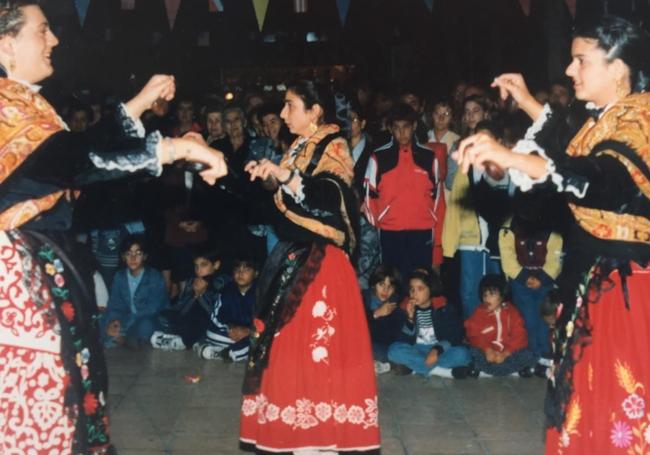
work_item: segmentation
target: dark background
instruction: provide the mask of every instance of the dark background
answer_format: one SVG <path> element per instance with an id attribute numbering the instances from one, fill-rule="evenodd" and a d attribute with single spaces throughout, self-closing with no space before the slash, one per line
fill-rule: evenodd
<path id="1" fill-rule="evenodd" d="M 126 97 L 155 72 L 173 73 L 177 78 L 179 90 L 191 93 L 215 91 L 236 81 L 239 86 L 279 82 L 296 69 L 340 65 L 353 68 L 354 77 L 377 86 L 416 86 L 428 96 L 448 94 L 452 85 L 460 80 L 484 83 L 503 71 L 524 71 L 532 88 L 540 87 L 562 74 L 569 59 L 570 32 L 574 19 L 563 0 L 531 0 L 531 14 L 526 16 L 517 0 L 435 0 L 432 13 L 422 0 L 351 0 L 347 23 L 341 27 L 335 0 L 307 0 L 308 13 L 296 14 L 293 9 L 293 0 L 270 0 L 263 32 L 259 32 L 251 0 L 223 0 L 225 12 L 209 13 L 208 0 L 185 0 L 181 2 L 174 29 L 170 30 L 163 0 L 136 0 L 135 11 L 121 11 L 120 0 L 91 0 L 85 24 L 81 28 L 73 0 L 43 0 L 41 4 L 61 42 L 54 54 L 55 75 L 45 84 L 45 94 L 56 99 L 83 88 Z M 577 0 L 576 20 L 583 20 L 606 11 L 627 16 L 639 21 L 648 18 L 648 0 Z M 198 47 L 199 33 L 210 32 L 209 47 Z M 309 31 L 325 40 L 308 44 L 305 39 Z"/>

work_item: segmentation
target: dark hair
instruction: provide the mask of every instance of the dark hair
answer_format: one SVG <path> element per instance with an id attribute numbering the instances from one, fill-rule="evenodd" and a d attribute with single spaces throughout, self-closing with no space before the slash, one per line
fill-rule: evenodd
<path id="1" fill-rule="evenodd" d="M 148 250 L 145 238 L 143 235 L 137 234 L 132 234 L 123 239 L 120 248 L 120 254 L 124 254 L 134 245 L 138 245 L 144 254 L 148 254 Z"/>
<path id="2" fill-rule="evenodd" d="M 466 103 L 471 102 L 478 104 L 486 113 L 490 113 L 489 112 L 490 107 L 488 101 L 485 96 L 477 95 L 471 95 L 463 99 L 462 106 L 464 110 L 464 108 Z"/>
<path id="3" fill-rule="evenodd" d="M 387 125 L 392 126 L 395 122 L 400 121 L 405 121 L 409 123 L 416 123 L 418 119 L 418 115 L 414 109 L 409 105 L 405 103 L 400 102 L 392 106 L 387 115 Z"/>
<path id="4" fill-rule="evenodd" d="M 479 299 L 482 299 L 484 293 L 489 291 L 493 291 L 499 292 L 501 296 L 505 299 L 507 294 L 507 284 L 505 278 L 500 274 L 486 274 L 481 280 L 479 284 Z"/>
<path id="5" fill-rule="evenodd" d="M 259 107 L 258 112 L 258 117 L 262 120 L 265 116 L 273 114 L 279 117 L 283 107 L 280 103 L 276 102 L 270 102 L 266 103 Z"/>
<path id="6" fill-rule="evenodd" d="M 205 108 L 203 112 L 204 118 L 207 119 L 208 115 L 212 113 L 216 113 L 223 114 L 224 108 L 224 107 L 221 103 L 212 103 L 208 104 Z"/>
<path id="7" fill-rule="evenodd" d="M 192 253 L 193 260 L 204 258 L 208 260 L 213 263 L 222 259 L 221 251 L 210 243 L 205 242 L 198 244 L 192 248 Z"/>
<path id="8" fill-rule="evenodd" d="M 34 0 L 0 0 L 0 37 L 5 35 L 16 36 L 22 28 L 25 20 L 23 12 L 20 8 L 27 6 L 38 6 L 38 1 Z"/>
<path id="9" fill-rule="evenodd" d="M 503 140 L 504 130 L 503 126 L 496 122 L 489 120 L 483 120 L 478 122 L 475 128 L 476 133 L 480 130 L 487 130 L 494 138 L 498 140 Z"/>
<path id="10" fill-rule="evenodd" d="M 395 287 L 396 289 L 400 287 L 401 283 L 401 275 L 396 267 L 389 265 L 385 264 L 381 264 L 375 268 L 369 277 L 368 282 L 369 287 L 373 287 L 377 284 L 384 281 L 387 277 L 389 280 Z"/>
<path id="11" fill-rule="evenodd" d="M 290 91 L 299 97 L 303 101 L 305 109 L 311 109 L 314 105 L 318 105 L 322 108 L 323 114 L 319 120 L 323 123 L 337 123 L 334 95 L 330 87 L 307 80 L 300 80 L 287 85 L 287 91 Z"/>
<path id="12" fill-rule="evenodd" d="M 259 265 L 257 261 L 251 258 L 242 256 L 241 257 L 235 258 L 233 261 L 233 270 L 241 266 L 244 266 L 249 267 L 257 271 L 259 270 Z"/>
<path id="13" fill-rule="evenodd" d="M 611 63 L 616 59 L 621 59 L 630 70 L 630 84 L 632 92 L 642 92 L 647 89 L 650 81 L 650 44 L 647 33 L 640 27 L 620 17 L 608 15 L 604 15 L 593 22 L 582 24 L 574 28 L 573 38 L 583 38 L 596 40 L 598 47 L 606 52 L 607 61 Z"/>
<path id="14" fill-rule="evenodd" d="M 423 282 L 429 289 L 430 293 L 430 297 L 437 297 L 443 294 L 443 287 L 442 283 L 438 274 L 429 267 L 423 267 L 415 270 L 409 275 L 408 280 L 417 279 Z"/>

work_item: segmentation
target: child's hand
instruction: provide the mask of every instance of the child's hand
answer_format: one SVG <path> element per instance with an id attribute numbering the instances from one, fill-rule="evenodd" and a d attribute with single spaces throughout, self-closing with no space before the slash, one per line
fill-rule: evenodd
<path id="1" fill-rule="evenodd" d="M 500 364 L 504 362 L 510 354 L 507 351 L 504 351 L 496 353 L 495 362 L 496 364 Z"/>
<path id="2" fill-rule="evenodd" d="M 231 328 L 230 326 L 228 333 L 230 338 L 236 342 L 237 342 L 244 338 L 250 334 L 250 329 L 246 327 L 238 326 L 232 326 Z"/>
<path id="3" fill-rule="evenodd" d="M 416 304 L 414 299 L 409 299 L 406 306 L 406 310 L 409 321 L 413 321 L 415 314 L 415 308 Z"/>
<path id="4" fill-rule="evenodd" d="M 374 314 L 375 319 L 376 318 L 384 317 L 389 315 L 396 309 L 397 305 L 397 303 L 393 302 L 385 302 L 376 309 L 373 314 Z"/>
<path id="5" fill-rule="evenodd" d="M 542 284 L 538 277 L 533 276 L 529 276 L 527 280 L 526 281 L 526 286 L 531 289 L 535 290 L 540 288 Z"/>
<path id="6" fill-rule="evenodd" d="M 428 354 L 425 360 L 425 365 L 429 367 L 430 367 L 437 363 L 438 359 L 438 353 L 437 349 L 433 348 Z"/>
<path id="7" fill-rule="evenodd" d="M 114 320 L 109 323 L 107 327 L 106 332 L 109 336 L 117 338 L 118 336 L 119 338 L 120 332 L 121 324 L 119 320 Z"/>
<path id="8" fill-rule="evenodd" d="M 193 278 L 193 284 L 192 282 L 193 290 L 196 297 L 201 296 L 206 290 L 208 286 L 208 282 L 202 278 Z"/>
<path id="9" fill-rule="evenodd" d="M 486 348 L 485 353 L 486 361 L 489 363 L 496 363 L 497 352 L 491 348 Z"/>

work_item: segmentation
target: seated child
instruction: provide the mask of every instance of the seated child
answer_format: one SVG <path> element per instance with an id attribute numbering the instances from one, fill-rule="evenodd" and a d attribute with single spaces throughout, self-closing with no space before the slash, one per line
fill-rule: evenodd
<path id="1" fill-rule="evenodd" d="M 439 278 L 432 270 L 418 269 L 409 276 L 409 297 L 398 311 L 402 322 L 401 340 L 390 345 L 387 356 L 391 362 L 405 366 L 424 376 L 435 376 L 451 377 L 451 368 L 469 365 L 471 358 L 467 348 L 461 345 L 463 338 L 463 327 L 460 319 L 455 310 L 442 296 L 442 286 Z"/>
<path id="2" fill-rule="evenodd" d="M 188 281 L 182 290 L 175 305 L 171 308 L 163 311 L 160 316 L 162 330 L 154 332 L 151 338 L 151 343 L 154 348 L 166 350 L 181 350 L 189 348 L 203 336 L 210 324 L 210 318 L 216 300 L 226 284 L 232 280 L 227 275 L 218 272 L 221 265 L 220 254 L 215 250 L 207 250 L 203 248 L 196 252 L 193 258 L 195 277 Z"/>
<path id="3" fill-rule="evenodd" d="M 397 341 L 401 328 L 402 321 L 397 310 L 396 292 L 400 282 L 399 273 L 395 267 L 381 264 L 373 271 L 369 278 L 369 289 L 363 290 L 363 295 L 372 343 L 373 356 L 375 360 L 375 370 L 377 374 L 388 372 L 390 368 L 388 361 L 388 348 L 393 342 Z"/>
<path id="4" fill-rule="evenodd" d="M 481 300 L 481 304 L 465 322 L 465 327 L 468 341 L 471 346 L 472 366 L 466 370 L 458 369 L 454 371 L 454 377 L 462 378 L 468 375 L 475 376 L 482 372 L 494 376 L 503 376 L 518 372 L 523 377 L 530 377 L 532 373 L 531 368 L 537 363 L 533 352 L 527 349 L 528 340 L 524 320 L 517 308 L 505 299 L 506 295 L 506 281 L 501 275 L 493 274 L 487 274 L 481 280 L 479 286 L 479 296 Z"/>
<path id="5" fill-rule="evenodd" d="M 100 320 L 100 326 L 102 341 L 106 347 L 120 346 L 126 344 L 132 347 L 136 347 L 148 342 L 154 331 L 160 328 L 159 317 L 159 312 L 169 306 L 169 300 L 163 276 L 158 270 L 145 265 L 147 258 L 147 252 L 143 237 L 135 235 L 126 238 L 122 245 L 121 256 L 127 267 L 117 271 L 114 277 L 106 310 Z"/>
<path id="6" fill-rule="evenodd" d="M 194 350 L 202 359 L 215 359 L 220 358 L 227 362 L 244 360 L 248 356 L 250 328 L 252 324 L 255 298 L 255 282 L 257 275 L 257 266 L 253 261 L 241 260 L 234 260 L 233 275 L 233 281 L 225 286 L 222 293 L 218 297 L 212 312 L 209 326 L 205 333 L 204 339 L 194 344 Z"/>

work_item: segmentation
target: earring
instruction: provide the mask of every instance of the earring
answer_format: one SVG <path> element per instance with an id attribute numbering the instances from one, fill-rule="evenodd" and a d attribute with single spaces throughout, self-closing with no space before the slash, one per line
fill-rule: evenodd
<path id="1" fill-rule="evenodd" d="M 309 127 L 312 134 L 316 132 L 318 130 L 318 126 L 315 123 L 311 122 L 310 121 Z"/>

